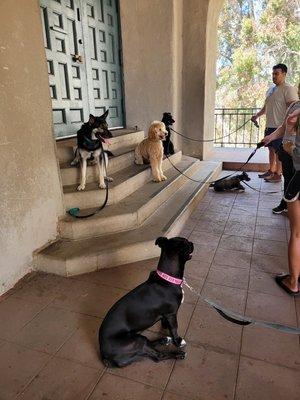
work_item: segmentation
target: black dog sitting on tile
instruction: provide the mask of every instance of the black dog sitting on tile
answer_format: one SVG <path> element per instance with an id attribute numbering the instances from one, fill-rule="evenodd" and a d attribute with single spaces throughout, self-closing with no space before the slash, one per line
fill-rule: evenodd
<path id="1" fill-rule="evenodd" d="M 244 192 L 245 191 L 245 187 L 241 184 L 241 181 L 250 181 L 251 179 L 246 172 L 243 172 L 242 174 L 223 179 L 218 180 L 211 184 L 210 183 L 210 187 L 213 187 L 216 192 L 226 191 L 230 191 L 235 190 L 240 192 Z"/>
<path id="2" fill-rule="evenodd" d="M 175 121 L 172 116 L 170 112 L 166 112 L 164 113 L 161 121 L 165 124 L 167 132 L 168 132 L 165 137 L 165 139 L 163 142 L 164 151 L 164 155 L 171 155 L 175 153 L 174 148 L 174 146 L 170 138 L 171 133 L 170 126 L 172 126 Z"/>
<path id="3" fill-rule="evenodd" d="M 131 291 L 112 306 L 101 325 L 99 332 L 99 338 L 100 352 L 103 363 L 109 367 L 123 367 L 144 358 L 149 358 L 156 362 L 168 359 L 185 359 L 185 352 L 181 350 L 171 351 L 157 349 L 157 345 L 166 345 L 172 342 L 178 349 L 186 345 L 185 341 L 177 334 L 177 313 L 183 298 L 182 283 L 186 261 L 190 260 L 194 248 L 193 243 L 184 238 L 178 237 L 172 238 L 160 237 L 155 242 L 161 249 L 161 254 L 157 270 L 150 273 L 148 280 Z M 140 333 L 153 325 L 160 320 L 163 327 L 169 330 L 171 337 L 164 337 L 160 339 L 151 341 L 145 336 Z"/>

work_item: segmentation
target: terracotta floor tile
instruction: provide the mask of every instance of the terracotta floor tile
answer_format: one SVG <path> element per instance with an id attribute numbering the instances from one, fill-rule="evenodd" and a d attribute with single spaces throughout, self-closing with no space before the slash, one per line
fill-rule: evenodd
<path id="1" fill-rule="evenodd" d="M 167 360 L 157 363 L 149 359 L 145 358 L 145 359 L 130 365 L 125 368 L 117 368 L 112 370 L 108 370 L 110 373 L 137 381 L 147 385 L 153 386 L 160 389 L 164 389 L 167 383 L 173 367 L 175 360 Z"/>
<path id="2" fill-rule="evenodd" d="M 295 306 L 294 299 L 287 294 L 284 298 L 284 296 L 274 296 L 269 294 L 254 292 L 249 292 L 248 295 L 246 311 L 246 315 L 255 318 L 262 320 L 295 326 L 297 326 L 296 317 Z"/>
<path id="3" fill-rule="evenodd" d="M 243 289 L 247 289 L 248 287 L 249 273 L 247 269 L 242 269 L 225 266 L 217 265 L 212 265 L 207 278 L 206 282 L 221 285 Z"/>
<path id="4" fill-rule="evenodd" d="M 210 267 L 210 263 L 207 263 L 199 261 L 194 261 L 193 259 L 189 261 L 188 261 L 185 266 L 185 274 L 184 274 L 186 278 L 199 279 L 205 279 L 207 275 L 208 271 Z"/>
<path id="5" fill-rule="evenodd" d="M 187 342 L 187 352 L 191 352 L 190 345 L 207 345 L 213 348 L 225 349 L 227 352 L 238 353 L 240 348 L 242 328 L 241 326 L 235 325 L 227 321 L 218 314 L 214 308 L 202 303 L 197 305 L 191 320 L 186 337 L 185 338 Z"/>
<path id="6" fill-rule="evenodd" d="M 250 207 L 246 205 L 235 205 L 232 209 L 230 215 L 241 216 L 246 216 L 251 217 L 254 221 L 256 218 L 256 214 L 257 210 L 256 206 L 252 207 Z"/>
<path id="7" fill-rule="evenodd" d="M 160 400 L 162 395 L 162 390 L 151 387 L 144 384 L 140 383 L 115 375 L 109 373 L 105 373 L 96 387 L 92 394 L 87 400 L 98 400 L 102 399 L 109 400 Z"/>
<path id="8" fill-rule="evenodd" d="M 76 328 L 80 323 L 82 316 L 78 314 L 54 307 L 49 306 L 42 311 L 13 338 L 13 341 L 19 344 L 29 348 L 51 354 L 55 353 L 68 337 Z"/>
<path id="9" fill-rule="evenodd" d="M 211 234 L 218 235 L 223 233 L 226 221 L 209 221 L 202 219 L 197 222 L 197 224 L 193 231 L 193 233 L 198 232 L 196 233 L 200 232 L 203 234 Z"/>
<path id="10" fill-rule="evenodd" d="M 28 322 L 36 315 L 40 312 L 43 307 L 43 305 L 28 302 L 23 299 L 10 296 L 10 297 L 0 303 L 0 337 L 6 339 L 10 339 Z"/>
<path id="11" fill-rule="evenodd" d="M 251 325 L 244 328 L 243 334 L 241 354 L 247 356 L 272 363 L 299 369 L 300 374 L 300 360 L 299 337 L 296 335 L 283 333 L 275 330 Z"/>
<path id="12" fill-rule="evenodd" d="M 64 278 L 51 274 L 38 273 L 35 277 L 25 284 L 20 289 L 15 291 L 12 297 L 16 297 L 24 299 L 25 301 L 37 303 L 42 306 L 45 306 L 51 302 L 55 297 L 59 291 L 58 287 L 61 282 Z"/>
<path id="13" fill-rule="evenodd" d="M 188 239 L 191 233 L 192 233 L 192 229 L 186 229 L 183 227 L 184 228 L 180 231 L 179 236 L 183 237 Z"/>
<path id="14" fill-rule="evenodd" d="M 287 240 L 286 230 L 284 229 L 280 229 L 273 227 L 261 225 L 258 225 L 257 227 L 256 225 L 254 237 L 259 239 L 272 240 L 286 242 Z"/>
<path id="15" fill-rule="evenodd" d="M 65 290 L 62 290 L 61 294 L 54 300 L 53 305 L 58 307 L 92 316 L 100 317 L 104 317 L 111 306 L 127 292 L 126 290 L 114 288 L 98 284 L 94 284 L 87 282 L 73 280 L 73 284 L 71 286 L 67 286 Z"/>
<path id="16" fill-rule="evenodd" d="M 227 215 L 229 214 L 231 209 L 231 205 L 224 205 L 218 200 L 216 201 L 211 201 L 208 209 L 210 213 L 221 213 L 225 215 Z"/>
<path id="17" fill-rule="evenodd" d="M 288 271 L 288 265 L 287 254 L 285 254 L 281 256 L 276 256 L 261 254 L 253 254 L 251 262 L 251 269 L 254 270 L 259 270 L 263 272 L 269 273 L 276 274 L 283 272 Z"/>
<path id="18" fill-rule="evenodd" d="M 270 274 L 255 270 L 250 271 L 250 275 L 249 290 L 253 292 L 257 292 L 269 294 L 276 296 L 281 296 L 286 297 L 286 293 L 279 287 L 275 281 L 274 277 L 275 276 Z"/>
<path id="19" fill-rule="evenodd" d="M 232 211 L 228 218 L 228 222 L 232 222 L 241 223 L 248 226 L 255 226 L 256 220 L 252 215 L 244 215 L 246 214 L 241 215 L 238 213 L 234 213 Z"/>
<path id="20" fill-rule="evenodd" d="M 236 395 L 236 400 L 260 400 L 264 399 L 289 400 L 299 400 L 300 387 L 299 371 L 294 370 L 251 359 L 245 357 L 241 357 Z"/>
<path id="21" fill-rule="evenodd" d="M 195 244 L 194 247 L 194 251 L 192 256 L 192 260 L 195 261 L 199 260 L 199 261 L 207 263 L 211 263 L 212 260 L 214 256 L 216 250 L 215 246 L 214 246 Z"/>
<path id="22" fill-rule="evenodd" d="M 279 256 L 283 256 L 287 254 L 287 243 L 285 242 L 268 240 L 258 239 L 254 239 L 253 253 L 256 254 L 270 255 Z"/>
<path id="23" fill-rule="evenodd" d="M 202 296 L 211 300 L 214 302 L 234 311 L 239 313 L 243 313 L 244 311 L 246 300 L 246 295 L 247 291 L 242 289 L 234 288 L 207 283 L 206 282 L 202 291 Z M 200 304 L 201 299 L 200 299 L 198 304 Z"/>
<path id="24" fill-rule="evenodd" d="M 53 358 L 32 382 L 20 397 L 23 400 L 39 400 L 43 399 L 52 400 L 84 400 L 91 391 L 93 387 L 96 383 L 100 376 L 100 372 L 92 368 L 89 368 L 70 361 L 56 358 Z"/>
<path id="25" fill-rule="evenodd" d="M 251 256 L 251 252 L 247 252 L 230 250 L 226 250 L 218 248 L 215 254 L 213 261 L 214 265 L 229 266 L 237 268 L 242 268 L 249 269 L 250 265 Z"/>
<path id="26" fill-rule="evenodd" d="M 249 237 L 245 237 L 232 235 L 227 235 L 223 234 L 220 241 L 219 245 L 219 249 L 228 250 L 240 251 L 247 252 L 251 252 L 252 250 L 252 246 L 253 238 Z"/>
<path id="27" fill-rule="evenodd" d="M 98 318 L 94 317 L 82 316 L 81 322 L 79 327 L 65 343 L 60 350 L 56 353 L 56 357 L 63 358 L 77 362 L 79 362 L 84 365 L 90 367 L 102 370 L 104 366 L 101 362 L 99 356 L 99 352 L 98 333 L 102 320 Z"/>
<path id="28" fill-rule="evenodd" d="M 236 377 L 237 365 L 237 356 L 231 355 L 227 353 L 220 353 L 202 348 L 190 347 L 188 352 L 187 357 L 184 361 L 177 361 L 169 382 L 167 386 L 167 390 L 194 399 L 205 399 L 214 400 L 225 399 L 232 400 L 233 396 Z"/>
<path id="29" fill-rule="evenodd" d="M 195 244 L 204 245 L 209 245 L 212 249 L 212 247 L 217 248 L 220 239 L 220 235 L 218 235 L 210 233 L 205 233 L 197 231 L 194 230 L 190 236 L 189 239 L 191 241 Z"/>
<path id="30" fill-rule="evenodd" d="M 49 356 L 32 350 L 27 349 L 12 343 L 6 343 L 0 347 L 0 399 L 3 400 L 14 399 L 16 395 L 22 391 L 23 389 L 45 364 L 49 360 Z"/>
<path id="31" fill-rule="evenodd" d="M 225 226 L 224 235 L 231 235 L 240 236 L 253 237 L 254 235 L 254 225 L 247 225 L 247 224 L 230 221 L 228 221 Z"/>
<path id="32" fill-rule="evenodd" d="M 274 214 L 273 213 L 273 217 L 263 217 L 257 218 L 257 220 L 256 224 L 259 226 L 266 226 L 273 227 L 279 229 L 284 229 L 285 227 L 285 217 L 278 215 L 280 216 L 274 216 Z"/>
<path id="33" fill-rule="evenodd" d="M 228 215 L 221 213 L 213 212 L 208 209 L 209 210 L 205 211 L 198 222 L 199 224 L 199 221 L 216 222 L 223 223 L 227 221 L 228 217 Z"/>
<path id="34" fill-rule="evenodd" d="M 165 392 L 163 397 L 162 400 L 191 400 L 191 397 L 186 397 L 181 394 L 180 395 L 178 394 L 173 393 L 169 392 Z"/>

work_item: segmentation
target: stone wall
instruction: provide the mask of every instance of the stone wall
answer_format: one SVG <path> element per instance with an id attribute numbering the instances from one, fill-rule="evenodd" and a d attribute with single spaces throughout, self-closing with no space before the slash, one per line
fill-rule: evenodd
<path id="1" fill-rule="evenodd" d="M 32 268 L 32 252 L 57 237 L 57 218 L 63 211 L 61 188 L 55 151 L 55 143 L 52 132 L 52 114 L 46 63 L 39 6 L 37 0 L 27 0 L 16 3 L 9 0 L 1 0 L 0 5 L 0 86 L 1 90 L 0 103 L 0 213 L 1 217 L 0 230 L 0 294 L 7 290 Z"/>

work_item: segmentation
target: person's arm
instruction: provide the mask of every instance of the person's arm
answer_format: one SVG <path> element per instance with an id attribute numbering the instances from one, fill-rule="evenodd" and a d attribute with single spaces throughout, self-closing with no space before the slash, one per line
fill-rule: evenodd
<path id="1" fill-rule="evenodd" d="M 277 139 L 279 139 L 283 137 L 285 132 L 286 124 L 286 119 L 283 124 L 276 129 L 273 133 L 269 135 L 264 137 L 262 140 L 262 141 L 266 147 L 270 142 L 271 142 Z"/>
<path id="2" fill-rule="evenodd" d="M 265 114 L 266 110 L 266 108 L 265 103 L 264 105 L 256 114 L 251 117 L 251 121 L 254 122 L 261 116 Z"/>

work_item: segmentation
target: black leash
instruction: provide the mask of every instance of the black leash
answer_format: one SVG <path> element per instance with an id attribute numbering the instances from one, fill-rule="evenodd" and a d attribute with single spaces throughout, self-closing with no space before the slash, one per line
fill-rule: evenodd
<path id="1" fill-rule="evenodd" d="M 188 179 L 194 182 L 198 183 L 209 184 L 213 184 L 217 182 L 219 182 L 232 176 L 237 174 L 237 172 L 240 172 L 251 159 L 255 154 L 258 149 L 264 146 L 264 143 L 260 142 L 259 142 L 256 147 L 251 153 L 244 164 L 237 170 L 217 180 L 211 181 L 207 181 L 209 182 L 194 179 L 188 176 L 180 170 L 174 165 L 166 153 L 166 157 L 175 170 L 177 170 L 180 174 L 184 176 Z M 264 192 L 252 187 L 244 181 L 243 181 L 247 186 L 253 190 L 263 194 L 271 195 L 272 194 L 280 193 L 283 191 L 277 192 L 279 191 Z M 214 140 L 203 140 L 193 139 L 186 136 L 174 130 L 173 128 L 169 127 L 172 131 L 187 139 L 199 142 L 203 142 L 212 141 Z M 247 120 L 246 123 L 241 126 L 236 130 L 238 130 L 242 128 L 245 124 L 251 120 Z M 254 123 L 256 127 L 260 127 L 259 126 L 256 121 Z M 170 140 L 171 138 L 171 133 L 170 135 Z M 168 146 L 169 148 L 169 144 L 168 142 Z"/>
<path id="2" fill-rule="evenodd" d="M 180 136 L 191 141 L 199 142 L 204 143 L 208 142 L 212 142 L 216 139 L 196 139 L 188 137 L 178 132 L 171 127 L 169 127 L 170 129 L 171 130 Z M 225 138 L 234 134 L 244 127 L 247 123 L 251 121 L 251 118 L 247 120 L 240 126 L 234 131 L 227 134 L 221 137 L 217 138 L 217 140 L 220 140 Z M 259 128 L 257 121 L 252 121 L 257 128 Z"/>
<path id="3" fill-rule="evenodd" d="M 106 189 L 106 193 L 104 201 L 102 205 L 95 211 L 86 215 L 79 215 L 80 209 L 79 207 L 72 208 L 67 211 L 71 216 L 75 218 L 82 219 L 90 217 L 100 212 L 106 205 L 108 201 L 108 197 L 109 191 L 108 182 L 106 178 L 105 181 Z M 105 175 L 107 178 L 107 168 L 105 159 L 105 155 L 101 139 L 98 140 L 100 140 L 100 144 L 101 146 L 103 159 L 105 171 Z"/>
<path id="4" fill-rule="evenodd" d="M 183 284 L 192 292 L 196 295 L 203 301 L 213 308 L 224 318 L 232 323 L 245 326 L 251 324 L 251 323 L 256 325 L 273 329 L 278 330 L 282 332 L 287 333 L 299 335 L 300 333 L 300 328 L 290 326 L 277 323 L 259 320 L 239 314 L 220 305 L 214 302 L 207 298 L 205 298 L 199 293 L 183 279 Z"/>

